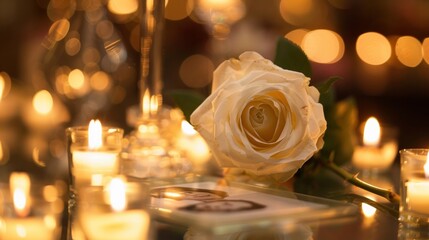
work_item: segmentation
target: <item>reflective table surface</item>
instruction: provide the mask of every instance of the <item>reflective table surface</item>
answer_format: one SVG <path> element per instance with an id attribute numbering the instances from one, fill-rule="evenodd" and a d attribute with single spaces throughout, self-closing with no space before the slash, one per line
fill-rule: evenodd
<path id="1" fill-rule="evenodd" d="M 429 239 L 429 233 L 428 229 L 418 230 L 408 229 L 403 227 L 398 220 L 398 207 L 365 191 L 356 188 L 339 179 L 344 188 L 339 191 L 337 187 L 330 184 L 331 188 L 322 187 L 314 183 L 318 179 L 298 184 L 292 184 L 292 190 L 301 192 L 315 196 L 334 196 L 333 198 L 340 199 L 356 206 L 356 210 L 354 214 L 350 214 L 346 216 L 333 217 L 320 219 L 314 218 L 298 224 L 287 222 L 275 225 L 267 224 L 261 227 L 246 228 L 224 234 L 214 234 L 210 232 L 203 231 L 192 225 L 187 223 L 179 224 L 175 221 L 170 221 L 156 217 L 152 217 L 152 233 L 149 239 L 184 239 L 188 240 L 195 239 L 281 239 L 329 239 L 333 240 L 338 239 L 358 240 L 363 239 L 367 240 L 374 239 L 399 239 L 403 240 L 414 239 Z M 361 178 L 375 185 L 383 187 L 390 187 L 396 190 L 399 182 L 399 166 L 395 165 L 391 170 L 385 173 L 367 176 L 362 175 Z M 62 234 L 62 239 L 76 239 L 69 236 L 67 219 L 65 218 Z M 376 201 L 370 201 L 362 200 L 362 196 Z"/>

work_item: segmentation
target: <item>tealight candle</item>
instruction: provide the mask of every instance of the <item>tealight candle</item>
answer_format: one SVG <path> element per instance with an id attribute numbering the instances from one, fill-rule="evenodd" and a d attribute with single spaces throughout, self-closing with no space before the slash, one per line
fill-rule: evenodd
<path id="1" fill-rule="evenodd" d="M 382 129 L 377 119 L 372 117 L 366 121 L 362 140 L 363 144 L 355 147 L 353 155 L 352 162 L 354 166 L 360 169 L 373 170 L 384 170 L 390 167 L 394 160 L 396 156 L 397 152 L 397 143 L 393 136 L 389 136 L 386 129 Z"/>
<path id="2" fill-rule="evenodd" d="M 31 184 L 28 174 L 24 173 L 13 173 L 10 177 L 10 186 L 0 186 L 0 192 L 2 208 L 6 209 L 14 209 L 6 211 L 0 211 L 0 239 L 18 239 L 22 240 L 39 239 L 44 239 L 48 240 L 57 238 L 59 223 L 59 216 L 62 211 L 61 204 L 55 204 L 62 200 L 59 199 L 54 186 L 50 185 L 39 186 Z"/>
<path id="3" fill-rule="evenodd" d="M 403 221 L 406 225 L 417 226 L 426 225 L 424 226 L 429 226 L 429 153 L 428 149 L 405 149 L 400 151 L 401 161 L 401 187 L 400 220 Z"/>
<path id="4" fill-rule="evenodd" d="M 193 163 L 196 168 L 203 165 L 210 159 L 211 155 L 210 150 L 206 142 L 196 130 L 194 130 L 193 126 L 189 124 L 186 120 L 183 120 L 181 125 L 182 135 L 177 139 L 176 146 L 177 148 L 185 153 L 185 157 L 189 159 Z"/>
<path id="5" fill-rule="evenodd" d="M 123 130 L 118 128 L 103 128 L 99 120 L 91 120 L 88 128 L 82 127 L 76 127 L 67 129 L 68 141 L 69 162 L 72 184 L 71 188 L 73 191 L 87 185 L 97 185 L 101 184 L 102 180 L 100 180 L 103 176 L 114 175 L 119 172 L 119 155 L 122 145 Z"/>
<path id="6" fill-rule="evenodd" d="M 114 240 L 118 239 L 139 240 L 147 239 L 149 234 L 150 221 L 150 217 L 146 209 L 148 197 L 147 191 L 142 184 L 128 183 L 123 180 L 119 177 L 115 177 L 106 185 L 102 188 L 85 188 L 82 192 L 82 199 L 79 204 L 79 217 L 83 231 L 87 239 L 95 240 L 100 239 L 100 240 L 109 239 Z"/>

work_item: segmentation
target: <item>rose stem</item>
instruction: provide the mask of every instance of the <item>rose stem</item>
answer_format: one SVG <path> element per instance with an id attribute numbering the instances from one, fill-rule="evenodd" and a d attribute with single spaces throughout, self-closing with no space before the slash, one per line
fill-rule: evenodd
<path id="1" fill-rule="evenodd" d="M 331 160 L 320 161 L 326 166 L 326 167 L 347 181 L 352 184 L 356 186 L 371 192 L 385 198 L 391 202 L 397 204 L 399 204 L 400 198 L 400 196 L 390 190 L 377 187 L 367 183 L 358 178 L 357 175 L 358 174 L 354 175 L 348 172 L 342 168 L 338 166 Z"/>

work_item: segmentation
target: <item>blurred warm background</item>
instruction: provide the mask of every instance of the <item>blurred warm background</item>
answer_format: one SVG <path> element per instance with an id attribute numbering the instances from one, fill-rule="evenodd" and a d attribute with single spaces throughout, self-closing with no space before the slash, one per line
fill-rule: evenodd
<path id="1" fill-rule="evenodd" d="M 420 147 L 429 146 L 429 56 L 429 2 L 425 0 L 391 0 L 369 1 L 335 0 L 166 0 L 164 39 L 162 47 L 164 90 L 183 88 L 194 89 L 208 95 L 213 71 L 220 62 L 248 50 L 255 50 L 270 59 L 274 58 L 276 38 L 285 36 L 301 46 L 313 63 L 313 82 L 317 83 L 334 74 L 343 78 L 335 84 L 338 99 L 352 96 L 356 99 L 359 123 L 371 116 L 377 117 L 383 125 L 396 127 L 399 131 L 399 148 Z M 138 81 L 139 71 L 139 33 L 138 0 L 0 0 L 0 173 L 13 170 L 43 169 L 46 174 L 62 177 L 66 170 L 64 131 L 65 127 L 86 124 L 92 118 L 97 117 L 107 124 L 118 126 L 131 130 L 126 120 L 127 110 L 139 103 Z M 165 102 L 170 105 L 172 101 L 166 97 Z"/>

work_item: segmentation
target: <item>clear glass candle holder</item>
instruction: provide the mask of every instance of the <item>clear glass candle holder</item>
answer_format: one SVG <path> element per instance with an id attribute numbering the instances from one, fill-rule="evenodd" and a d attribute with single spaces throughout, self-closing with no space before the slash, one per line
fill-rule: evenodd
<path id="1" fill-rule="evenodd" d="M 149 187 L 141 183 L 131 182 L 127 182 L 120 177 L 114 177 L 103 186 L 83 188 L 79 196 L 77 216 L 79 226 L 85 238 L 89 240 L 105 239 L 116 240 L 126 239 L 129 240 L 143 240 L 150 239 L 151 231 L 150 232 L 151 220 L 148 209 L 149 197 Z"/>
<path id="2" fill-rule="evenodd" d="M 71 127 L 66 129 L 68 162 L 69 166 L 69 186 L 71 199 L 78 193 L 80 188 L 85 186 L 100 185 L 103 183 L 103 177 L 115 175 L 119 173 L 119 157 L 122 147 L 122 140 L 124 132 L 122 128 L 108 127 L 103 127 L 101 134 L 102 146 L 94 149 L 89 148 L 89 134 L 88 127 Z"/>
<path id="3" fill-rule="evenodd" d="M 0 239 L 9 239 L 30 240 L 37 239 L 52 240 L 60 238 L 61 230 L 61 225 L 60 221 L 63 210 L 64 203 L 59 193 L 64 190 L 59 190 L 56 186 L 52 185 L 30 184 L 27 194 L 25 189 L 13 188 L 6 184 L 0 184 Z"/>
<path id="4" fill-rule="evenodd" d="M 401 175 L 400 192 L 401 196 L 400 209 L 400 217 L 399 219 L 405 227 L 418 228 L 425 228 L 429 231 L 429 165 L 427 160 L 429 149 L 404 149 L 400 151 L 401 165 Z"/>

